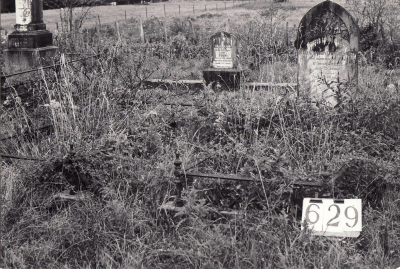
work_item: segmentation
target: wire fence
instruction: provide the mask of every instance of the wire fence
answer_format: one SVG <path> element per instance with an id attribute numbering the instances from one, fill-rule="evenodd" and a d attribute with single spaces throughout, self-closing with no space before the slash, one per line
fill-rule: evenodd
<path id="1" fill-rule="evenodd" d="M 184 31 L 191 32 L 195 36 L 199 33 L 211 35 L 216 32 L 223 31 L 229 32 L 238 27 L 237 22 L 233 22 L 229 17 L 207 13 L 200 16 L 201 20 L 196 20 L 189 17 L 160 17 L 152 16 L 144 19 L 140 16 L 125 16 L 125 19 L 115 21 L 111 23 L 102 24 L 100 15 L 96 24 L 93 28 L 83 28 L 76 31 L 61 32 L 57 32 L 53 35 L 54 41 L 54 45 L 58 46 L 67 52 L 69 51 L 80 52 L 91 50 L 95 51 L 99 51 L 101 47 L 110 45 L 110 42 L 114 43 L 123 39 L 129 39 L 129 42 L 140 43 L 149 42 L 148 46 L 155 46 L 159 47 L 159 44 L 152 44 L 169 41 L 170 36 L 175 36 L 177 31 Z M 289 33 L 293 34 L 296 30 L 296 25 L 291 25 L 287 22 L 282 22 L 283 28 L 287 27 L 284 34 L 286 46 L 289 46 Z"/>
<path id="2" fill-rule="evenodd" d="M 78 41 L 79 47 L 85 46 L 86 47 L 93 47 L 97 45 L 107 33 L 114 32 L 120 37 L 120 26 L 129 24 L 131 30 L 134 30 L 129 34 L 134 36 L 135 29 L 139 31 L 136 32 L 138 38 L 140 37 L 140 25 L 145 23 L 148 19 L 153 21 L 157 20 L 160 25 L 167 25 L 177 18 L 181 15 L 202 14 L 209 12 L 221 11 L 230 9 L 245 1 L 234 1 L 224 2 L 213 5 L 208 4 L 203 5 L 193 4 L 190 9 L 186 6 L 181 8 L 181 5 L 175 3 L 171 3 L 163 6 L 163 11 L 148 7 L 130 14 L 125 11 L 123 15 L 118 17 L 124 18 L 110 22 L 103 22 L 102 16 L 97 15 L 94 21 L 88 21 L 85 28 L 74 30 L 72 25 L 68 25 L 70 20 L 66 18 L 61 22 L 55 22 L 56 28 L 54 32 L 54 45 L 62 45 L 65 40 L 73 39 Z M 152 34 L 157 36 L 157 33 Z"/>
<path id="3" fill-rule="evenodd" d="M 177 18 L 196 16 L 199 17 L 210 17 L 216 13 L 229 13 L 234 9 L 239 8 L 243 5 L 258 3 L 266 3 L 270 4 L 271 0 L 233 0 L 229 1 L 215 1 L 191 2 L 193 3 L 183 2 L 157 3 L 149 5 L 125 5 L 126 9 L 122 10 L 119 6 L 114 7 L 110 5 L 109 9 L 114 15 L 111 20 L 109 15 L 102 16 L 98 14 L 94 16 L 87 17 L 83 26 L 80 22 L 74 23 L 68 16 L 68 12 L 61 12 L 61 21 L 55 22 L 54 25 L 48 25 L 47 29 L 54 28 L 55 45 L 60 44 L 64 39 L 72 38 L 80 40 L 81 44 L 92 46 L 101 40 L 101 35 L 109 29 L 115 29 L 120 36 L 119 26 L 129 23 L 134 36 L 135 29 L 139 29 L 140 22 L 144 24 L 146 21 L 158 19 L 163 25 L 168 24 L 172 21 Z M 216 28 L 210 22 L 207 28 Z M 74 29 L 76 24 L 81 29 Z M 290 6 L 298 2 L 290 2 Z M 137 36 L 139 36 L 139 31 L 137 31 Z M 116 21 L 115 18 L 121 18 Z M 285 3 L 289 1 L 281 1 Z M 134 10 L 130 8 L 134 6 Z"/>

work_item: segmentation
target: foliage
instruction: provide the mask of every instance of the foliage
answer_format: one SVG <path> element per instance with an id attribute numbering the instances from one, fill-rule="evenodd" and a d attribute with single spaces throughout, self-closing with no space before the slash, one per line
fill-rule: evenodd
<path id="1" fill-rule="evenodd" d="M 398 67 L 399 57 L 398 51 L 400 46 L 400 40 L 397 29 L 399 29 L 400 25 L 398 19 L 400 3 L 398 0 L 379 1 L 371 0 L 364 1 L 354 0 L 348 0 L 346 1 L 350 6 L 352 11 L 357 20 L 360 30 L 360 38 L 361 50 L 374 54 L 374 61 L 382 63 L 388 68 L 394 68 Z"/>
<path id="2" fill-rule="evenodd" d="M 6 13 L 15 12 L 15 1 L 6 0 L 2 0 L 1 3 L 1 13 Z"/>
<path id="3" fill-rule="evenodd" d="M 359 89 L 347 88 L 342 85 L 329 85 L 335 92 L 338 105 L 333 109 L 323 103 L 313 106 L 307 96 L 295 96 L 293 89 L 262 90 L 241 88 L 237 91 L 217 92 L 210 88 L 194 91 L 182 85 L 152 87 L 146 84 L 148 78 L 183 79 L 199 79 L 208 63 L 209 47 L 206 30 L 200 18 L 175 19 L 169 24 L 167 42 L 163 22 L 154 18 L 145 22 L 146 44 L 139 43 L 139 37 L 131 33 L 129 24 L 120 28 L 121 39 L 110 29 L 104 29 L 99 58 L 66 65 L 65 58 L 58 72 L 42 71 L 43 82 L 31 86 L 35 99 L 20 94 L 19 90 L 8 91 L 2 105 L 1 121 L 17 132 L 37 125 L 38 119 L 46 118 L 54 126 L 51 134 L 33 139 L 17 139 L 2 143 L 2 152 L 44 158 L 44 162 L 2 159 L 1 179 L 1 267 L 76 268 L 102 267 L 109 268 L 321 268 L 387 268 L 398 266 L 400 259 L 399 223 L 400 103 L 398 91 L 383 84 L 385 80 L 394 85 L 397 77 L 382 70 L 380 65 L 361 62 L 359 68 Z M 297 180 L 325 183 L 333 191 L 328 195 L 338 198 L 360 196 L 363 200 L 363 231 L 359 238 L 339 240 L 325 237 L 314 237 L 306 230 L 301 230 L 299 215 L 290 198 L 292 191 L 291 184 Z M 248 66 L 258 58 L 254 70 L 247 71 L 246 77 L 262 81 L 282 82 L 295 77 L 296 66 L 282 36 L 283 31 L 267 17 L 247 21 L 232 29 L 242 42 L 239 60 L 242 66 Z M 242 176 L 255 180 L 248 182 L 188 178 L 182 197 L 187 206 L 174 210 L 165 207 L 176 195 L 173 171 L 174 152 L 181 153 L 183 171 Z M 61 200 L 60 194 L 84 193 L 86 200 Z M 290 32 L 289 40 L 294 40 L 295 33 Z"/>

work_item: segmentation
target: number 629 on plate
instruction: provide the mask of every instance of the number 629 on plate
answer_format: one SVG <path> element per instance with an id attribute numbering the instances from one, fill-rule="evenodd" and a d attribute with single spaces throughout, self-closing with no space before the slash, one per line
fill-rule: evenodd
<path id="1" fill-rule="evenodd" d="M 302 219 L 302 223 L 307 223 L 308 227 L 314 235 L 316 235 L 346 237 L 358 237 L 362 229 L 362 204 L 361 199 L 330 199 L 308 198 L 304 198 L 303 202 Z M 304 225 L 302 225 L 302 229 L 305 229 Z"/>

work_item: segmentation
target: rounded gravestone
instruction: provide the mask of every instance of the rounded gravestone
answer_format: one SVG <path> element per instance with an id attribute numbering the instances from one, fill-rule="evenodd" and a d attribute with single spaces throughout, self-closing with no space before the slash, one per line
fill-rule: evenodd
<path id="1" fill-rule="evenodd" d="M 308 94 L 316 102 L 325 102 L 330 106 L 334 106 L 337 104 L 336 95 L 339 87 L 349 87 L 357 85 L 358 74 L 357 55 L 359 44 L 359 28 L 352 16 L 342 6 L 330 1 L 325 1 L 315 6 L 306 13 L 302 19 L 299 25 L 297 37 L 295 45 L 298 51 L 298 61 L 299 67 L 298 78 L 298 82 L 301 94 Z"/>

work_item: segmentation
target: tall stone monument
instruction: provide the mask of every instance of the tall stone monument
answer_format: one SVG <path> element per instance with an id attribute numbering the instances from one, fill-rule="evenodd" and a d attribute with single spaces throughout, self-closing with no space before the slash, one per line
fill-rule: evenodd
<path id="1" fill-rule="evenodd" d="M 358 26 L 351 15 L 341 6 L 328 0 L 315 6 L 307 12 L 300 22 L 295 46 L 298 50 L 298 61 L 299 67 L 298 78 L 299 90 L 300 94 L 309 94 L 312 100 L 319 103 L 324 102 L 329 106 L 334 107 L 337 103 L 336 95 L 339 87 L 349 87 L 357 85 L 358 75 L 357 55 L 359 44 L 359 30 Z"/>
<path id="2" fill-rule="evenodd" d="M 58 49 L 53 43 L 52 33 L 46 30 L 46 26 L 43 20 L 43 0 L 15 0 L 16 8 L 16 23 L 14 27 L 15 31 L 8 35 L 8 48 L 3 51 L 5 63 L 5 73 L 11 73 L 35 68 L 41 65 L 52 63 L 54 55 Z"/>
<path id="3" fill-rule="evenodd" d="M 238 67 L 237 57 L 236 55 L 237 49 L 237 45 L 235 36 L 229 33 L 225 32 L 220 32 L 215 34 L 210 38 L 211 50 L 211 68 L 203 70 L 203 77 L 207 85 L 208 84 L 212 83 L 214 88 L 224 88 L 235 89 L 240 87 L 240 79 L 241 71 Z"/>

